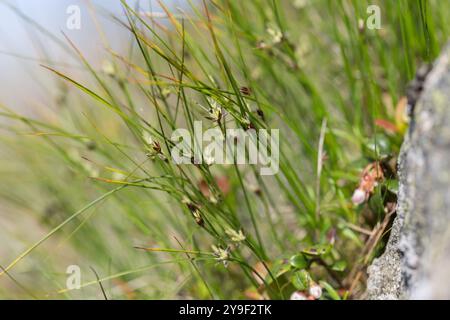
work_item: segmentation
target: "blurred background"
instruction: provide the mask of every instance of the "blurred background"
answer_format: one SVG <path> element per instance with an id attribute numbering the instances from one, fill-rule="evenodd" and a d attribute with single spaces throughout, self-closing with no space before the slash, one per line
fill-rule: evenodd
<path id="1" fill-rule="evenodd" d="M 111 15 L 123 15 L 123 10 L 119 0 L 17 0 L 13 1 L 1 0 L 0 8 L 0 101 L 8 106 L 26 111 L 26 105 L 30 103 L 34 104 L 48 102 L 49 84 L 49 73 L 38 64 L 48 64 L 64 67 L 72 72 L 83 72 L 79 62 L 69 52 L 47 37 L 43 33 L 51 33 L 65 43 L 62 31 L 70 38 L 90 61 L 97 63 L 101 62 L 107 54 L 101 38 L 103 32 L 112 50 L 122 54 L 127 48 L 126 43 L 129 43 L 130 33 L 111 18 Z M 80 6 L 81 12 L 81 30 L 71 30 L 67 28 L 66 23 L 69 16 L 66 9 L 72 5 Z M 147 12 L 161 13 L 162 9 L 155 0 L 144 1 L 134 1 L 128 1 L 131 6 L 136 6 L 138 2 L 140 10 Z M 185 1 L 173 0 L 166 0 L 162 2 L 173 11 L 178 7 L 186 7 Z"/>
<path id="2" fill-rule="evenodd" d="M 25 0 L 5 1 L 1 0 L 0 5 L 0 103 L 21 114 L 35 118 L 56 119 L 57 115 L 64 117 L 65 110 L 59 107 L 60 101 L 58 97 L 67 93 L 67 89 L 63 82 L 40 65 L 52 66 L 81 79 L 88 79 L 89 75 L 64 37 L 63 33 L 70 39 L 95 68 L 101 69 L 110 53 L 106 48 L 120 55 L 125 54 L 130 50 L 131 33 L 116 21 L 112 15 L 126 21 L 120 0 Z M 13 124 L 10 119 L 1 117 L 0 122 L 2 140 L 12 148 L 0 148 L 0 158 L 3 164 L 0 170 L 0 181 L 3 197 L 0 203 L 0 266 L 5 266 L 10 262 L 22 251 L 50 230 L 42 219 L 42 212 L 55 212 L 52 208 L 55 204 L 48 194 L 40 194 L 38 184 L 32 185 L 31 171 L 27 173 L 24 164 L 39 167 L 39 163 L 49 165 L 45 150 L 29 148 L 30 154 L 21 151 L 17 143 L 24 133 L 13 134 L 7 129 Z M 14 277 L 20 281 L 37 281 L 36 273 L 44 272 L 50 277 L 59 276 L 64 284 L 65 268 L 73 262 L 83 266 L 83 259 L 64 244 L 66 240 L 49 240 L 44 252 L 44 256 L 37 255 L 37 260 L 45 261 L 40 268 L 32 259 L 24 268 L 25 272 L 18 271 Z M 11 298 L 24 293 L 11 279 L 3 276 L 0 280 L 0 297 Z M 77 30 L 68 30 L 66 23 L 69 15 L 67 8 L 73 5 L 79 6 L 81 15 L 81 28 Z M 160 14 L 162 10 L 157 1 L 132 1 L 127 4 L 143 12 Z M 24 187 L 24 199 L 15 198 L 14 192 L 8 192 L 11 177 Z M 161 2 L 173 11 L 178 7 L 186 7 L 186 1 L 166 0 Z M 60 188 L 50 191 L 58 198 L 64 196 L 65 181 Z M 85 190 L 82 202 L 88 201 L 94 197 L 94 190 Z M 44 172 L 39 180 L 47 187 L 50 178 Z M 87 247 L 91 247 L 95 255 L 94 245 L 85 238 L 79 240 Z M 52 271 L 51 261 L 54 257 L 56 264 L 62 263 Z M 74 211 L 75 207 L 68 207 L 62 210 Z M 27 210 L 25 203 L 31 204 L 31 210 Z M 89 297 L 84 292 L 77 297 Z M 166 24 L 163 17 L 159 23 Z M 89 269 L 87 262 L 83 267 Z"/>

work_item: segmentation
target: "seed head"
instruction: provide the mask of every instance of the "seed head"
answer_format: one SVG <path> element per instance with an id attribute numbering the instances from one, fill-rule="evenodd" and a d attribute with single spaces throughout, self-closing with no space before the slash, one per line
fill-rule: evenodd
<path id="1" fill-rule="evenodd" d="M 243 230 L 236 231 L 230 228 L 230 229 L 225 230 L 225 232 L 230 238 L 233 242 L 241 242 L 245 240 L 246 238 L 242 231 Z"/>
<path id="2" fill-rule="evenodd" d="M 220 246 L 218 247 L 214 245 L 212 245 L 213 253 L 217 260 L 223 263 L 225 267 L 227 267 L 230 253 L 230 247 L 225 248 L 227 249 L 222 249 Z"/>

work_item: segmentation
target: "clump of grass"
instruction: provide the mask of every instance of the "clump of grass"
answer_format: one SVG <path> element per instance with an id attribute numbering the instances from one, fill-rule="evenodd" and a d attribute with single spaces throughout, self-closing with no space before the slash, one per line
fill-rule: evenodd
<path id="1" fill-rule="evenodd" d="M 14 175 L 3 173 L 2 199 L 18 214 L 29 214 L 49 231 L 10 261 L 2 261 L 1 282 L 8 274 L 14 281 L 17 296 L 26 296 L 28 290 L 40 298 L 61 294 L 71 297 L 148 298 L 252 298 L 289 299 L 293 293 L 324 299 L 361 298 L 364 290 L 365 270 L 375 256 L 381 253 L 395 210 L 395 160 L 406 127 L 401 111 L 406 107 L 405 90 L 419 64 L 433 60 L 449 33 L 447 23 L 449 4 L 443 1 L 380 1 L 383 29 L 373 30 L 359 27 L 367 16 L 368 1 L 223 1 L 193 3 L 189 12 L 172 13 L 161 3 L 170 25 L 162 24 L 122 1 L 125 17 L 111 17 L 133 36 L 129 55 L 122 56 L 107 47 L 110 57 L 105 66 L 92 65 L 68 37 L 64 41 L 89 74 L 89 79 L 78 79 L 50 64 L 42 66 L 62 82 L 64 100 L 59 97 L 57 117 L 27 118 L 2 105 L 1 115 L 22 124 L 9 127 L 2 146 L 13 162 Z M 170 161 L 171 131 L 183 127 L 193 133 L 195 119 L 224 132 L 229 127 L 280 129 L 280 172 L 272 177 L 262 177 L 255 166 L 227 165 L 176 165 Z M 88 275 L 88 266 L 95 265 L 95 278 L 83 282 L 81 291 L 65 288 L 65 264 L 81 264 Z M 364 189 L 359 206 L 352 203 L 352 195 L 357 188 Z M 48 241 L 57 237 L 60 241 L 55 252 L 48 247 Z M 360 181 L 362 173 L 372 182 L 369 186 Z M 41 290 L 33 287 L 31 283 L 40 283 Z M 317 284 L 325 291 L 317 295 Z M 208 110 L 221 110 L 212 115 Z"/>

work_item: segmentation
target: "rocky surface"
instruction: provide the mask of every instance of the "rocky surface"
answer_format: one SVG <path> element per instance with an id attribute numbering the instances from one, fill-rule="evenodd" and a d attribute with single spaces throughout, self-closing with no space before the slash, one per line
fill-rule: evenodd
<path id="1" fill-rule="evenodd" d="M 394 222 L 389 241 L 384 254 L 369 267 L 367 294 L 368 299 L 450 299 L 450 45 L 434 64 L 433 68 L 426 78 L 423 90 L 414 108 L 408 133 L 402 146 L 399 158 L 399 190 L 397 216 Z"/>

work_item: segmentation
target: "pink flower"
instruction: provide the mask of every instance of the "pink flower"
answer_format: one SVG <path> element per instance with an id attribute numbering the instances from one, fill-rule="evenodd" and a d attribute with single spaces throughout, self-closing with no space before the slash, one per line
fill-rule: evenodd
<path id="1" fill-rule="evenodd" d="M 362 190 L 358 188 L 358 189 L 355 190 L 352 196 L 352 200 L 353 204 L 358 205 L 362 203 L 366 200 L 366 193 Z"/>
<path id="2" fill-rule="evenodd" d="M 309 289 L 309 294 L 316 299 L 318 299 L 320 298 L 322 294 L 322 290 L 320 286 L 316 284 L 314 285 L 312 285 Z"/>
<path id="3" fill-rule="evenodd" d="M 299 291 L 296 291 L 292 293 L 290 297 L 290 300 L 307 300 L 307 299 L 306 295 Z"/>

